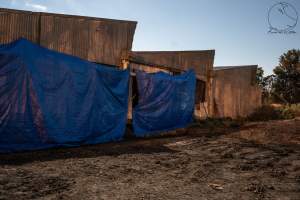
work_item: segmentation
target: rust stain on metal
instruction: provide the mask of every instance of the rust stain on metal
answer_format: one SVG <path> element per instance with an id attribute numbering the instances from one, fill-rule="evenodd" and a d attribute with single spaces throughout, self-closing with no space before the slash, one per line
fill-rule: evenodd
<path id="1" fill-rule="evenodd" d="M 46 13 L 34 12 L 6 9 L 0 8 L 0 43 L 7 43 L 22 37 L 30 40 L 47 48 L 72 55 L 94 62 L 102 63 L 111 65 L 122 66 L 122 61 L 131 49 L 135 30 L 137 22 L 131 21 L 118 20 L 90 17 L 69 15 Z"/>
<path id="2" fill-rule="evenodd" d="M 38 42 L 38 40 L 39 16 L 30 12 L 23 13 L 11 12 L 7 12 L 7 9 L 0 9 L 0 43 L 8 43 L 13 41 L 21 37 L 26 38 L 31 41 L 34 42 Z"/>
<path id="3" fill-rule="evenodd" d="M 248 66 L 221 67 L 216 67 L 214 70 L 213 88 L 214 106 L 214 117 L 230 117 L 234 118 L 241 117 L 245 117 L 255 110 L 254 109 L 261 106 L 261 90 L 258 86 L 255 81 L 255 77 L 257 65 L 252 65 Z"/>
<path id="4" fill-rule="evenodd" d="M 207 81 L 207 77 L 208 71 L 212 70 L 213 66 L 215 50 L 205 50 L 203 51 L 134 51 L 130 52 L 129 59 L 132 63 L 142 64 L 150 66 L 156 66 L 162 68 L 169 69 L 169 71 L 185 71 L 188 69 L 194 69 L 199 79 Z"/>

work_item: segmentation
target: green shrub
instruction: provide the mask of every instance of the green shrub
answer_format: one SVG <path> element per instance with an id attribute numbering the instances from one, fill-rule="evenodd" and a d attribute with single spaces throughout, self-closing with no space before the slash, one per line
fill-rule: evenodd
<path id="1" fill-rule="evenodd" d="M 280 109 L 281 115 L 281 119 L 291 119 L 295 118 L 295 114 L 291 109 L 287 108 L 282 108 Z"/>
<path id="2" fill-rule="evenodd" d="M 294 104 L 290 105 L 290 109 L 294 111 L 296 117 L 300 117 L 300 103 L 296 104 Z"/>
<path id="3" fill-rule="evenodd" d="M 300 116 L 300 104 L 293 104 L 289 105 L 286 105 L 280 108 L 279 110 L 281 111 L 281 115 L 283 116 L 280 116 L 284 119 L 291 119 L 297 117 L 295 116 Z"/>

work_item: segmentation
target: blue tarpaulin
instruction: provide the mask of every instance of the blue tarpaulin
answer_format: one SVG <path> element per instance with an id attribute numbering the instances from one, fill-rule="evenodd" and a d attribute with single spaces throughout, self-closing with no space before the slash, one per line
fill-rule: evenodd
<path id="1" fill-rule="evenodd" d="M 129 70 L 124 71 L 103 65 L 93 63 L 71 56 L 53 51 L 39 46 L 24 39 L 20 39 L 12 43 L 0 46 L 0 152 L 8 152 L 39 149 L 61 146 L 75 146 L 85 144 L 93 144 L 121 140 L 125 131 L 127 112 Z"/>
<path id="2" fill-rule="evenodd" d="M 139 98 L 138 103 L 133 109 L 133 122 L 134 134 L 139 137 L 158 134 L 162 131 L 166 131 L 187 126 L 193 119 L 195 92 L 196 79 L 194 71 L 190 70 L 180 75 L 173 76 L 163 72 L 153 73 L 152 74 L 139 71 L 136 74 Z"/>

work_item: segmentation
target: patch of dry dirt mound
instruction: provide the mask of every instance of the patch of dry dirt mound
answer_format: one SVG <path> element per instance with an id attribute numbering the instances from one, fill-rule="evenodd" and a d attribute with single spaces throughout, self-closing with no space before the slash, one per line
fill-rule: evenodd
<path id="1" fill-rule="evenodd" d="M 249 140 L 262 144 L 272 144 L 270 143 L 279 144 L 300 144 L 300 119 L 299 117 L 291 120 L 280 120 L 265 122 L 251 123 L 244 126 L 241 131 L 233 133 L 232 136 L 244 139 Z"/>
<path id="2" fill-rule="evenodd" d="M 216 128 L 214 124 L 208 129 L 202 124 L 189 128 L 185 134 L 178 136 L 143 139 L 133 139 L 117 143 L 102 144 L 72 148 L 51 149 L 41 151 L 0 155 L 0 200 L 5 199 L 41 199 L 45 200 L 64 199 L 80 200 L 85 199 L 130 200 L 151 199 L 167 200 L 171 199 L 208 200 L 250 200 L 259 199 L 298 200 L 300 195 L 300 156 L 299 133 L 299 119 L 284 121 L 277 121 L 247 124 L 241 128 L 237 127 L 233 128 L 224 127 Z"/>

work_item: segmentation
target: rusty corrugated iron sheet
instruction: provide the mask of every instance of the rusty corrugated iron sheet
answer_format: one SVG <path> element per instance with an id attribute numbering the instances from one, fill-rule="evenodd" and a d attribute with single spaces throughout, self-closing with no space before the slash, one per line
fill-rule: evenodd
<path id="1" fill-rule="evenodd" d="M 2 9 L 1 7 L 0 12 L 0 43 L 8 43 L 13 41 L 21 37 L 25 38 L 33 42 L 38 43 L 39 39 L 39 15 L 36 14 L 31 12 L 15 12 L 11 10 L 7 9 Z"/>
<path id="2" fill-rule="evenodd" d="M 51 49 L 77 56 L 90 61 L 121 66 L 121 59 L 131 50 L 133 38 L 136 26 L 135 22 L 94 18 L 69 16 L 65 15 L 58 15 L 41 13 L 41 33 L 40 44 Z"/>
<path id="3" fill-rule="evenodd" d="M 213 67 L 214 58 L 215 50 L 205 50 L 203 51 L 134 51 L 130 52 L 129 59 L 132 63 L 136 63 L 143 64 L 150 66 L 160 66 L 164 68 L 170 68 L 170 70 L 181 70 L 194 69 L 197 75 L 201 79 L 205 81 L 208 79 L 209 72 Z"/>
<path id="4" fill-rule="evenodd" d="M 244 117 L 248 116 L 252 112 L 261 105 L 261 90 L 255 82 L 256 75 L 257 65 L 251 65 L 247 66 L 240 66 L 218 67 L 214 68 L 213 86 L 214 106 L 214 117 L 230 117 L 235 118 L 240 117 Z"/>
<path id="5" fill-rule="evenodd" d="M 34 12 L 6 9 L 0 8 L 0 34 L 0 42 L 5 43 L 10 42 L 20 37 L 24 37 L 45 47 L 82 58 L 94 62 L 103 63 L 113 65 L 122 66 L 121 59 L 125 59 L 131 49 L 135 30 L 137 22 L 99 18 L 79 16 L 58 14 Z"/>

